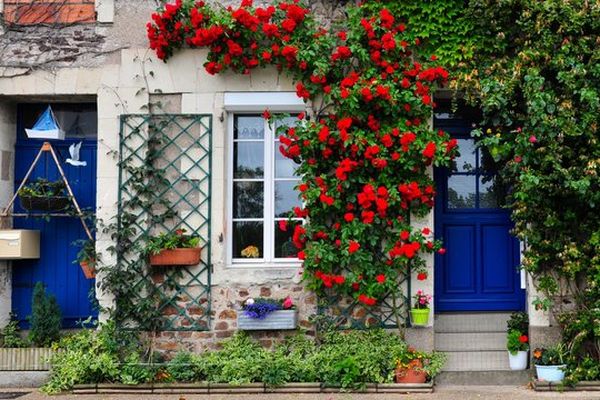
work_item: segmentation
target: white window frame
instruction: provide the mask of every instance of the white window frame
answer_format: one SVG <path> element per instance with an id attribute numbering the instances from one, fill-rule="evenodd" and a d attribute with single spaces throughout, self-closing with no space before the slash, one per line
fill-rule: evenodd
<path id="1" fill-rule="evenodd" d="M 276 218 L 274 210 L 274 183 L 276 179 L 283 181 L 287 178 L 275 178 L 275 152 L 279 150 L 275 145 L 275 132 L 265 120 L 264 144 L 264 179 L 264 193 L 263 197 L 264 205 L 263 217 L 255 220 L 263 222 L 263 251 L 259 259 L 233 257 L 233 168 L 234 120 L 236 115 L 259 115 L 267 109 L 274 113 L 299 113 L 305 111 L 305 104 L 292 92 L 245 92 L 243 93 L 225 93 L 224 102 L 227 115 L 227 165 L 227 205 L 226 209 L 227 233 L 227 265 L 233 267 L 259 267 L 298 268 L 302 262 L 296 258 L 274 258 L 274 251 L 275 235 L 274 230 L 276 221 L 283 218 Z M 295 178 L 288 178 L 288 180 L 298 180 Z"/>

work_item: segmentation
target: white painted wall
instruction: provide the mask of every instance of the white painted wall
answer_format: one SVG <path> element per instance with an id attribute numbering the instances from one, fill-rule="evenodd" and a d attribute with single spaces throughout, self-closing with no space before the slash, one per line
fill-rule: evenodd
<path id="1" fill-rule="evenodd" d="M 8 102 L 0 101 L 0 209 L 5 208 L 14 192 L 14 147 L 16 139 L 16 107 Z M 11 266 L 9 261 L 0 261 L 0 327 L 5 326 L 9 319 L 9 315 L 11 308 Z M 0 222 L 0 228 L 10 228 L 11 221 L 6 219 Z"/>

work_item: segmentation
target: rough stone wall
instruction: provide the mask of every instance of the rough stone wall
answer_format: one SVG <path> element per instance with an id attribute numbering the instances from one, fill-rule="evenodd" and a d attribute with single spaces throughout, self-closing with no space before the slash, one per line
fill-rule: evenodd
<path id="1" fill-rule="evenodd" d="M 8 9 L 4 10 L 5 19 L 0 17 L 0 77 L 27 74 L 37 69 L 52 70 L 69 67 L 98 67 L 113 62 L 119 49 L 147 47 L 146 31 L 145 27 L 150 18 L 151 13 L 157 8 L 160 0 L 111 0 L 115 5 L 108 10 L 114 10 L 111 23 L 77 23 L 54 25 L 50 24 L 18 25 L 7 23 Z M 342 19 L 344 15 L 344 7 L 347 1 L 325 0 L 314 0 L 309 2 L 311 8 L 325 26 Z M 239 5 L 239 0 L 228 0 L 224 1 L 210 0 L 210 2 L 223 7 Z M 101 14 L 99 7 L 105 0 L 96 0 L 99 18 Z M 259 2 L 268 5 L 272 0 Z"/>
<path id="2" fill-rule="evenodd" d="M 232 336 L 237 330 L 237 317 L 241 310 L 241 305 L 246 299 L 260 297 L 279 299 L 289 296 L 293 299 L 298 311 L 299 328 L 306 330 L 309 335 L 315 334 L 308 318 L 316 312 L 316 298 L 314 294 L 306 290 L 300 285 L 292 283 L 279 283 L 281 284 L 259 285 L 252 286 L 241 284 L 212 287 L 211 320 L 211 330 L 198 332 L 175 331 L 161 332 L 156 339 L 156 348 L 164 353 L 168 357 L 182 349 L 197 352 L 201 352 L 208 349 L 219 349 L 221 341 Z M 250 336 L 258 340 L 263 347 L 272 347 L 274 343 L 289 335 L 294 335 L 298 331 L 250 331 Z"/>

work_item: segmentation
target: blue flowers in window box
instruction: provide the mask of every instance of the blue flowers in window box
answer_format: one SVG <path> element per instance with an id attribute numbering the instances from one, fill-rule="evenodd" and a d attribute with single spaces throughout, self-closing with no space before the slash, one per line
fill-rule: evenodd
<path id="1" fill-rule="evenodd" d="M 294 304 L 290 297 L 280 300 L 261 298 L 254 299 L 250 298 L 243 303 L 242 311 L 238 316 L 238 328 L 242 330 L 277 330 L 296 329 L 297 323 L 297 313 Z"/>

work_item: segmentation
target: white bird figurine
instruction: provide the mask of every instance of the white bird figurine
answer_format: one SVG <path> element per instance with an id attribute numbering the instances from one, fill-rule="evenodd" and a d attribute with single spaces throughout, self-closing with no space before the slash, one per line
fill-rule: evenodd
<path id="1" fill-rule="evenodd" d="M 82 144 L 82 142 L 80 142 L 76 144 L 71 144 L 69 148 L 70 158 L 67 159 L 66 162 L 71 165 L 78 167 L 87 165 L 87 161 L 80 161 L 80 151 Z"/>

